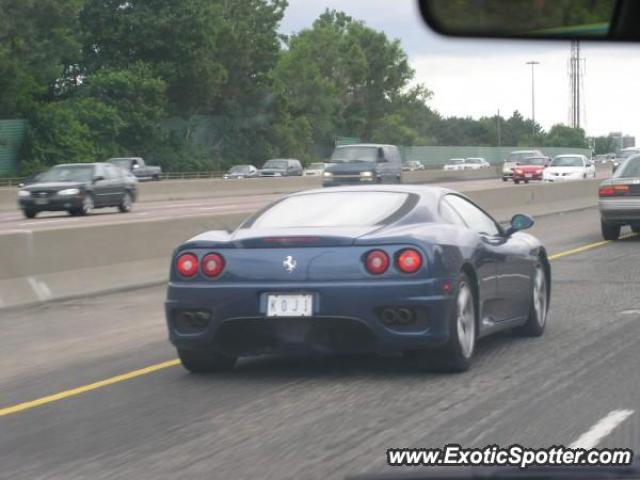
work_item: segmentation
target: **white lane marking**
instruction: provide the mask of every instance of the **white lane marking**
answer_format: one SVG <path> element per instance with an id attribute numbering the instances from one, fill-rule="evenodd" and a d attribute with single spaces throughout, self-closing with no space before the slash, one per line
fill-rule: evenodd
<path id="1" fill-rule="evenodd" d="M 52 294 L 48 286 L 45 282 L 38 280 L 30 275 L 27 280 L 31 287 L 34 292 L 40 301 L 44 301 L 48 300 L 52 298 Z"/>
<path id="2" fill-rule="evenodd" d="M 633 414 L 634 410 L 613 410 L 606 416 L 593 426 L 590 430 L 583 434 L 575 441 L 570 446 L 570 448 L 577 448 L 590 449 L 595 447 L 602 439 L 608 435 L 619 425 L 626 420 L 629 416 Z"/>

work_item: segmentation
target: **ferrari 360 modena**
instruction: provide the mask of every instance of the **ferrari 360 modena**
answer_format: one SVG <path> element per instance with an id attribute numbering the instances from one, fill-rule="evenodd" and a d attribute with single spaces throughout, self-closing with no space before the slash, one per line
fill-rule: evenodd
<path id="1" fill-rule="evenodd" d="M 522 231 L 534 225 L 531 217 L 521 214 L 514 216 L 509 227 L 503 227 L 467 197 L 444 188 L 426 186 L 372 185 L 306 191 L 285 196 L 248 218 L 234 232 L 208 231 L 182 244 L 174 251 L 165 308 L 170 337 L 185 368 L 192 372 L 231 370 L 239 357 L 276 353 L 297 355 L 347 353 L 405 354 L 419 370 L 458 372 L 469 369 L 478 339 L 508 329 L 526 336 L 541 336 L 547 321 L 552 277 L 545 247 L 534 237 Z"/>

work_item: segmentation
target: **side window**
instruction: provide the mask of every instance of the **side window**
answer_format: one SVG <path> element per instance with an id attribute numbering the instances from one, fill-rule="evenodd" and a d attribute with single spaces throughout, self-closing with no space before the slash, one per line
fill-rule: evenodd
<path id="1" fill-rule="evenodd" d="M 101 165 L 96 165 L 93 173 L 94 178 L 96 177 L 100 177 L 107 178 L 106 175 L 106 173 L 104 167 Z"/>
<path id="2" fill-rule="evenodd" d="M 466 227 L 467 226 L 464 222 L 461 217 L 453 207 L 449 203 L 446 198 L 441 200 L 439 210 L 440 216 L 448 223 L 452 224 Z"/>
<path id="3" fill-rule="evenodd" d="M 446 199 L 451 205 L 461 216 L 469 228 L 481 234 L 496 236 L 500 234 L 500 231 L 495 221 L 481 210 L 473 204 L 459 196 L 450 194 L 446 196 Z"/>

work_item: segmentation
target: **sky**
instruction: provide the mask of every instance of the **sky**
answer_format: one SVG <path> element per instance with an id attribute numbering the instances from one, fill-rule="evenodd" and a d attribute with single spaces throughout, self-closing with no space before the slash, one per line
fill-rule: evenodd
<path id="1" fill-rule="evenodd" d="M 508 117 L 517 109 L 527 118 L 531 118 L 531 67 L 525 64 L 529 61 L 540 61 L 535 71 L 536 120 L 547 130 L 556 123 L 569 123 L 570 99 L 568 64 L 570 53 L 570 42 L 458 39 L 446 38 L 435 33 L 422 23 L 415 0 L 289 0 L 289 6 L 280 28 L 282 33 L 290 34 L 311 26 L 314 20 L 327 8 L 343 11 L 373 28 L 384 31 L 390 38 L 400 40 L 416 73 L 416 82 L 423 84 L 435 93 L 429 105 L 445 116 L 481 117 L 495 115 L 498 111 Z M 584 81 L 583 126 L 590 137 L 619 131 L 636 136 L 640 143 L 640 93 L 637 88 L 640 75 L 640 44 L 582 42 L 585 61 Z"/>

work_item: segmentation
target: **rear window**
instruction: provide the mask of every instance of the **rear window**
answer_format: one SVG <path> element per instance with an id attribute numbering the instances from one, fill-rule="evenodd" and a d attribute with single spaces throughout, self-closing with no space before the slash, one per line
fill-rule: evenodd
<path id="1" fill-rule="evenodd" d="M 524 152 L 515 152 L 510 154 L 507 160 L 509 162 L 518 162 L 530 157 L 536 153 L 536 152 L 531 151 L 528 151 Z"/>
<path id="2" fill-rule="evenodd" d="M 580 167 L 584 166 L 583 157 L 557 157 L 552 161 L 551 166 L 560 167 Z"/>
<path id="3" fill-rule="evenodd" d="M 451 165 L 462 164 L 466 161 L 463 159 L 451 159 L 449 160 L 448 160 L 447 164 Z"/>
<path id="4" fill-rule="evenodd" d="M 326 227 L 349 227 L 382 225 L 387 223 L 411 203 L 413 195 L 400 192 L 322 192 L 288 197 L 260 213 L 246 224 L 243 228 L 257 228 Z"/>
<path id="5" fill-rule="evenodd" d="M 542 166 L 546 164 L 547 160 L 546 158 L 528 158 L 523 161 L 523 165 L 531 165 Z"/>
<path id="6" fill-rule="evenodd" d="M 623 168 L 617 170 L 613 176 L 619 178 L 627 178 L 640 177 L 640 156 L 629 159 L 623 166 Z"/>

